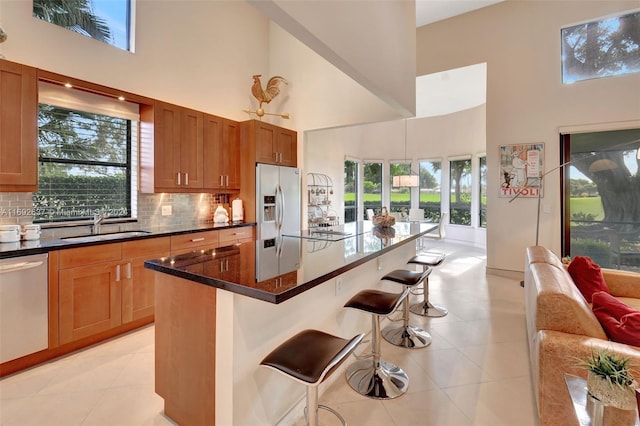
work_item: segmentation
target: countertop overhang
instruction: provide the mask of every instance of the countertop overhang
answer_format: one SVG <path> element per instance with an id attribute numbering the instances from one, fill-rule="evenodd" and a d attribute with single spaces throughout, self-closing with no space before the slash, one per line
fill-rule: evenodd
<path id="1" fill-rule="evenodd" d="M 326 234 L 340 239 L 308 238 L 309 232 L 304 230 L 300 235 L 289 235 L 267 240 L 260 240 L 170 257 L 145 261 L 145 268 L 195 282 L 275 304 L 279 304 L 331 279 L 410 242 L 436 229 L 438 225 L 434 223 L 416 222 L 399 222 L 389 228 L 376 228 L 368 220 L 331 228 L 336 233 Z"/>

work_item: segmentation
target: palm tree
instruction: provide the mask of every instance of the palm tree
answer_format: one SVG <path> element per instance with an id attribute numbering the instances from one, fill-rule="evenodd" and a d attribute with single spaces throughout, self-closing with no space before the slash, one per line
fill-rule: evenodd
<path id="1" fill-rule="evenodd" d="M 93 11 L 93 5 L 91 0 L 33 0 L 33 12 L 34 16 L 49 22 L 104 42 L 108 42 L 112 41 L 112 36 L 110 28 L 105 20 L 95 15 Z"/>

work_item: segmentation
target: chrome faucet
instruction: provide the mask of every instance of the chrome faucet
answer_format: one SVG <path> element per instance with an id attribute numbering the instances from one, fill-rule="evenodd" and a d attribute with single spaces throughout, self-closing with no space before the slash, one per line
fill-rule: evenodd
<path id="1" fill-rule="evenodd" d="M 101 225 L 105 218 L 106 218 L 110 215 L 107 213 L 97 213 L 99 214 L 94 214 L 92 230 L 92 234 L 96 235 L 101 233 L 100 232 Z"/>

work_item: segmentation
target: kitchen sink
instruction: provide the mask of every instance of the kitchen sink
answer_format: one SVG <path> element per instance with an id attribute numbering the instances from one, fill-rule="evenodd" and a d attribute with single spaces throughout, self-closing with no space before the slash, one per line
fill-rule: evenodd
<path id="1" fill-rule="evenodd" d="M 129 238 L 146 235 L 150 233 L 149 231 L 125 231 L 121 232 L 98 234 L 84 235 L 80 236 L 68 237 L 61 238 L 62 240 L 72 242 L 95 242 L 109 240 L 122 239 Z"/>

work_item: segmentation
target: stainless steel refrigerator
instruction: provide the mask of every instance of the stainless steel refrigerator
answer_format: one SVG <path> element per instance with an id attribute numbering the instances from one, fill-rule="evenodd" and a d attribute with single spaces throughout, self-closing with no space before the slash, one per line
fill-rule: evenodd
<path id="1" fill-rule="evenodd" d="M 274 238 L 285 233 L 299 233 L 301 224 L 300 220 L 301 212 L 300 175 L 300 170 L 296 168 L 263 164 L 256 164 L 256 194 L 257 220 L 257 239 L 261 240 Z"/>

